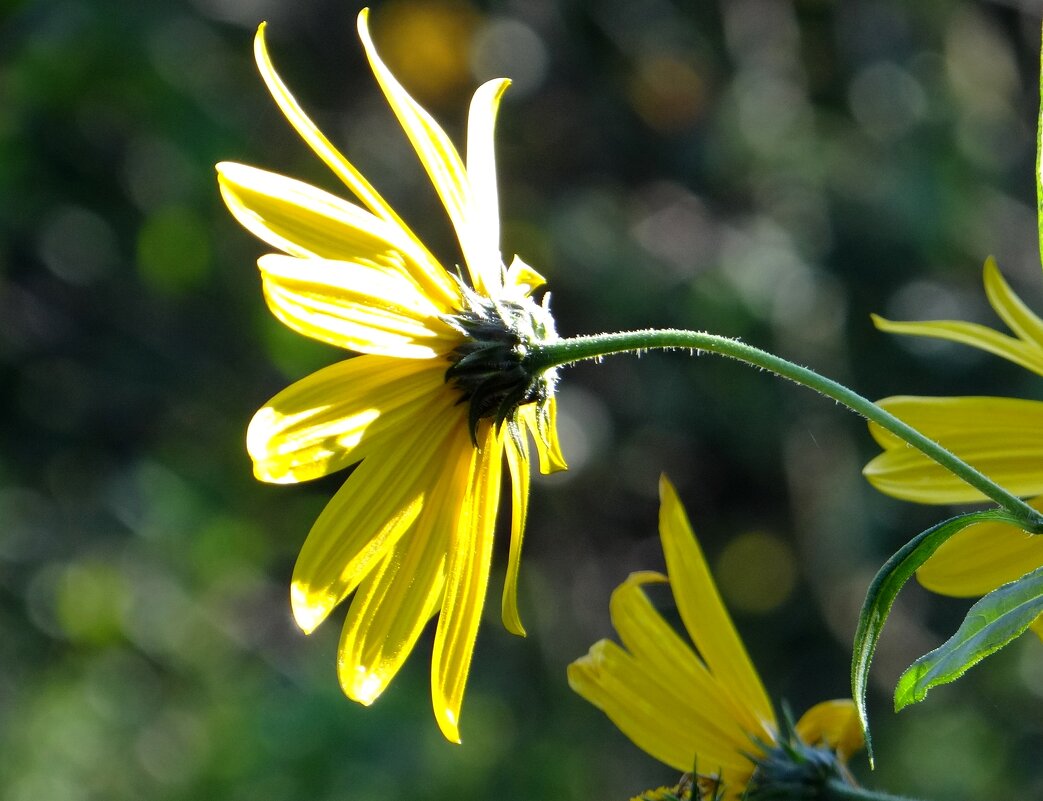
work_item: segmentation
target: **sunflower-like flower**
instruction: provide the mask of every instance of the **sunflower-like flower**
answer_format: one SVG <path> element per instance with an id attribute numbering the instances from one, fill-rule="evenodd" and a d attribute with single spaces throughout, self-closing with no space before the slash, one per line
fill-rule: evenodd
<path id="1" fill-rule="evenodd" d="M 723 604 L 683 508 L 669 480 L 661 478 L 659 529 L 668 575 L 648 571 L 634 573 L 612 593 L 610 615 L 623 646 L 606 639 L 593 644 L 588 654 L 568 666 L 570 687 L 602 711 L 642 750 L 679 771 L 696 770 L 701 796 L 736 798 L 746 792 L 761 764 L 769 764 L 775 750 L 792 745 L 780 730 L 772 705 Z M 864 744 L 854 705 L 849 699 L 821 702 L 807 711 L 795 726 L 796 743 L 802 747 L 826 746 L 837 767 Z M 668 581 L 681 618 L 698 654 L 654 608 L 643 587 Z"/>
<path id="2" fill-rule="evenodd" d="M 938 397 L 896 396 L 878 402 L 880 406 L 932 438 L 1036 508 L 1043 511 L 1043 402 L 1003 397 Z M 997 522 L 973 524 L 946 541 L 917 572 L 919 583 L 936 593 L 959 597 L 981 596 L 1043 565 L 1043 538 Z M 984 265 L 984 287 L 990 304 L 1014 335 L 1007 335 L 983 325 L 959 321 L 893 322 L 874 316 L 876 327 L 887 332 L 944 339 L 982 349 L 1043 376 L 1043 321 L 1014 293 L 991 258 Z M 883 451 L 865 466 L 863 473 L 875 488 L 896 498 L 927 504 L 963 504 L 987 500 L 978 491 L 873 423 L 869 429 Z M 1043 617 L 1031 626 L 1043 638 Z"/>
<path id="3" fill-rule="evenodd" d="M 556 435 L 553 370 L 533 375 L 524 362 L 528 345 L 557 338 L 548 309 L 531 298 L 544 279 L 516 257 L 508 268 L 501 257 L 493 142 L 494 121 L 507 79 L 488 81 L 474 92 L 468 118 L 466 164 L 439 125 L 402 87 L 378 56 L 362 11 L 357 28 L 376 79 L 423 164 L 453 224 L 463 255 L 467 279 L 445 269 L 384 199 L 308 118 L 272 67 L 261 26 L 255 40 L 255 56 L 261 75 L 282 112 L 307 144 L 346 185 L 358 202 L 348 201 L 291 178 L 234 163 L 218 164 L 220 192 L 239 223 L 280 252 L 259 258 L 265 299 L 276 317 L 297 332 L 360 354 L 319 370 L 276 395 L 252 418 L 246 442 L 259 480 L 288 484 L 320 477 L 360 462 L 314 523 L 297 560 L 291 586 L 291 607 L 299 628 L 310 634 L 342 600 L 354 592 L 338 651 L 338 676 L 345 694 L 366 706 L 375 700 L 399 670 L 427 622 L 438 614 L 430 679 L 434 712 L 444 736 L 459 743 L 458 719 L 488 581 L 504 460 L 513 485 L 511 538 L 502 605 L 504 625 L 522 635 L 515 593 L 529 487 L 531 434 L 543 473 L 565 467 Z"/>

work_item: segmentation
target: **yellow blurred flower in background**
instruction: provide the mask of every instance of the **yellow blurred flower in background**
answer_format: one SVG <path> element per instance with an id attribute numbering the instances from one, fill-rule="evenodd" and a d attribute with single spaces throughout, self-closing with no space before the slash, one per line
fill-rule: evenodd
<path id="1" fill-rule="evenodd" d="M 1043 510 L 1043 402 L 1001 397 L 940 397 L 896 396 L 878 402 L 880 406 L 932 438 L 1037 509 Z M 1043 565 L 1043 538 L 1000 523 L 980 523 L 968 527 L 944 543 L 916 573 L 921 584 L 934 592 L 959 597 L 980 596 Z M 982 325 L 958 321 L 894 322 L 874 316 L 877 327 L 886 332 L 943 339 L 983 349 L 1043 376 L 1043 319 L 1032 312 L 1007 284 L 991 257 L 984 267 L 984 289 L 992 307 L 1014 335 L 1007 335 Z M 942 467 L 872 423 L 869 430 L 884 451 L 865 466 L 863 473 L 874 487 L 894 497 L 925 504 L 959 504 L 985 501 L 984 496 Z M 1037 619 L 1032 628 L 1043 638 L 1043 619 Z"/>
<path id="2" fill-rule="evenodd" d="M 679 771 L 697 771 L 704 787 L 713 788 L 718 781 L 729 799 L 743 795 L 755 772 L 753 759 L 780 742 L 778 721 L 760 679 L 723 604 L 674 486 L 664 477 L 660 480 L 660 534 L 668 575 L 647 571 L 634 573 L 612 593 L 610 615 L 623 646 L 606 639 L 593 644 L 588 654 L 569 665 L 568 676 L 572 689 L 601 710 L 642 750 Z M 864 744 L 854 705 L 849 699 L 823 702 L 809 709 L 794 726 L 797 737 L 808 746 L 826 745 L 843 761 Z M 682 621 L 695 647 L 694 651 L 658 612 L 644 591 L 645 585 L 669 582 Z"/>
<path id="3" fill-rule="evenodd" d="M 297 624 L 309 633 L 344 599 L 354 592 L 338 651 L 338 675 L 345 694 L 366 705 L 375 700 L 399 670 L 429 618 L 438 614 L 430 683 L 435 716 L 446 738 L 458 742 L 460 709 L 487 587 L 504 457 L 513 483 L 513 515 L 502 614 L 507 629 L 523 635 L 516 599 L 518 568 L 527 507 L 531 434 L 544 472 L 564 468 L 555 426 L 554 372 L 531 376 L 522 365 L 527 343 L 557 338 L 549 311 L 530 297 L 544 279 L 517 258 L 507 268 L 501 258 L 493 137 L 495 116 L 508 80 L 491 80 L 475 91 L 468 118 L 466 164 L 433 118 L 413 100 L 380 59 L 370 38 L 365 10 L 358 17 L 358 31 L 377 81 L 423 164 L 456 230 L 469 280 L 447 271 L 359 172 L 310 121 L 276 73 L 267 52 L 262 24 L 254 43 L 257 65 L 279 108 L 309 146 L 349 188 L 361 206 L 287 177 L 238 164 L 218 164 L 221 195 L 238 222 L 279 251 L 258 260 L 267 304 L 278 319 L 301 334 L 362 354 L 322 369 L 278 393 L 253 417 L 246 440 L 258 479 L 289 484 L 316 478 L 361 462 L 315 522 L 301 550 L 292 578 L 291 603 Z"/>

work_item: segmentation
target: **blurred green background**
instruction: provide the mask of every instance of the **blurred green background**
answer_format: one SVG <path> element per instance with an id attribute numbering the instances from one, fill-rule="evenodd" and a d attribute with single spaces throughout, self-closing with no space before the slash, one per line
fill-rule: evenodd
<path id="1" fill-rule="evenodd" d="M 847 694 L 849 647 L 859 604 L 872 573 L 904 540 L 946 514 L 877 496 L 858 475 L 874 448 L 858 419 L 806 392 L 716 358 L 658 353 L 569 369 L 561 388 L 562 433 L 571 471 L 534 484 L 520 595 L 528 639 L 507 635 L 492 602 L 479 641 L 462 722 L 463 746 L 444 743 L 429 712 L 429 632 L 394 685 L 368 710 L 342 698 L 334 676 L 338 621 L 305 638 L 290 620 L 287 586 L 295 555 L 314 518 L 343 477 L 287 488 L 255 483 L 243 445 L 251 414 L 284 385 L 340 355 L 284 330 L 265 309 L 253 261 L 267 249 L 230 219 L 218 197 L 212 164 L 235 159 L 342 191 L 281 117 L 252 66 L 251 35 L 263 18 L 279 71 L 321 126 L 449 265 L 459 260 L 446 218 L 364 63 L 353 25 L 359 5 L 331 0 L 5 1 L 0 12 L 0 798 L 16 801 L 155 799 L 621 799 L 677 777 L 639 751 L 565 686 L 565 665 L 609 633 L 608 594 L 632 569 L 659 569 L 656 484 L 662 470 L 677 483 L 747 643 L 774 697 L 787 699 L 797 714 L 815 701 Z M 704 328 L 769 348 L 877 397 L 893 393 L 1043 395 L 1038 377 L 972 350 L 882 336 L 869 324 L 871 310 L 899 318 L 966 318 L 994 324 L 980 288 L 981 262 L 991 253 L 1028 303 L 1043 311 L 1033 180 L 1040 19 L 1038 3 L 791 0 L 408 2 L 374 3 L 373 34 L 395 72 L 458 140 L 470 91 L 489 76 L 514 77 L 500 115 L 498 148 L 506 256 L 516 252 L 548 276 L 561 334 L 661 325 Z M 880 767 L 854 766 L 871 785 L 936 799 L 1043 798 L 1043 648 L 1028 637 L 898 717 L 888 697 L 901 668 L 952 633 L 968 604 L 907 588 L 879 648 L 870 703 Z M 501 547 L 491 592 L 498 593 L 507 549 Z"/>

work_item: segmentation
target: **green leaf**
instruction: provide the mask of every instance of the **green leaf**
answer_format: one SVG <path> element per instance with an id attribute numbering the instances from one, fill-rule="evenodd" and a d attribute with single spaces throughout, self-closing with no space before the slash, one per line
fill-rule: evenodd
<path id="1" fill-rule="evenodd" d="M 918 659 L 902 674 L 895 691 L 895 711 L 922 700 L 933 687 L 953 681 L 963 675 L 968 669 L 1021 635 L 1043 611 L 1043 566 L 1017 580 L 1004 585 L 986 595 L 973 605 L 956 633 L 940 647 Z"/>
<path id="2" fill-rule="evenodd" d="M 920 566 L 947 540 L 968 526 L 980 522 L 1005 522 L 1021 527 L 1016 518 L 1006 511 L 998 509 L 966 514 L 952 518 L 922 532 L 907 543 L 889 559 L 874 578 L 869 588 L 860 614 L 854 642 L 851 673 L 852 692 L 865 738 L 869 763 L 873 766 L 873 754 L 865 703 L 869 668 L 883 627 L 898 592 Z"/>

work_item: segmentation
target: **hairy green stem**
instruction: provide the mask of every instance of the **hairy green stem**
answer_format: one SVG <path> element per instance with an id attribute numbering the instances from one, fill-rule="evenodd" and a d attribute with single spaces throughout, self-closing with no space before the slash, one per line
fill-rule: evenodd
<path id="1" fill-rule="evenodd" d="M 526 367 L 533 375 L 552 367 L 628 352 L 640 352 L 652 349 L 682 349 L 715 353 L 767 370 L 833 399 L 897 436 L 985 495 L 1018 519 L 1025 530 L 1035 534 L 1043 533 L 1043 515 L 941 446 L 859 394 L 834 381 L 780 357 L 733 339 L 703 332 L 672 329 L 648 330 L 584 336 L 532 344 L 525 358 Z"/>

